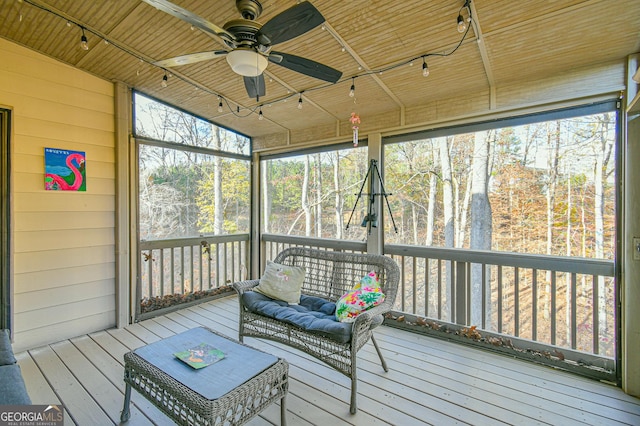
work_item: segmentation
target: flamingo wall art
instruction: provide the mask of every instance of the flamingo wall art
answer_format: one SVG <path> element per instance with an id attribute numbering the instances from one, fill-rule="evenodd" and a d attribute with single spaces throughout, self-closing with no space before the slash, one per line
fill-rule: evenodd
<path id="1" fill-rule="evenodd" d="M 86 191 L 86 173 L 85 162 L 86 160 L 84 152 L 50 148 L 45 148 L 45 190 L 80 191 Z"/>

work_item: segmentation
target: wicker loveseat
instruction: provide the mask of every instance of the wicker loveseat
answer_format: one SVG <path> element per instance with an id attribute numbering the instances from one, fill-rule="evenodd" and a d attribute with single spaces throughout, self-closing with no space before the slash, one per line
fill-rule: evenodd
<path id="1" fill-rule="evenodd" d="M 292 305 L 271 299 L 251 290 L 259 284 L 259 280 L 242 281 L 233 284 L 239 296 L 240 313 L 239 318 L 239 340 L 246 336 L 270 339 L 287 344 L 315 357 L 351 378 L 351 390 L 350 413 L 357 412 L 356 398 L 357 392 L 357 372 L 356 353 L 370 338 L 380 358 L 384 372 L 389 370 L 372 333 L 373 329 L 382 323 L 384 314 L 391 309 L 395 301 L 399 280 L 399 268 L 396 262 L 389 257 L 380 255 L 349 253 L 295 247 L 283 250 L 274 260 L 277 264 L 304 267 L 306 274 L 302 287 L 302 297 L 299 305 Z M 340 297 L 351 290 L 358 281 L 371 271 L 375 271 L 379 278 L 381 287 L 386 297 L 383 303 L 359 314 L 353 323 L 343 323 L 336 320 L 331 308 Z"/>

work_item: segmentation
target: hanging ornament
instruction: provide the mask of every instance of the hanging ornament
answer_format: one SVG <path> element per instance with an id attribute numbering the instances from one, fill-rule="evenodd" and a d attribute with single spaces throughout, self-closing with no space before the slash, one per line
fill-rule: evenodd
<path id="1" fill-rule="evenodd" d="M 352 125 L 353 135 L 353 143 L 354 147 L 358 147 L 358 135 L 359 125 L 361 122 L 360 118 L 358 114 L 354 112 L 351 113 L 350 121 Z"/>

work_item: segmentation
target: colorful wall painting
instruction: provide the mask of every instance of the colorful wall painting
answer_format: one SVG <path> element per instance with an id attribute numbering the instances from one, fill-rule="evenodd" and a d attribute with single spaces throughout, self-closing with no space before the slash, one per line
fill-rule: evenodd
<path id="1" fill-rule="evenodd" d="M 51 148 L 45 148 L 45 190 L 74 191 L 86 191 L 86 161 L 85 152 L 67 150 Z"/>

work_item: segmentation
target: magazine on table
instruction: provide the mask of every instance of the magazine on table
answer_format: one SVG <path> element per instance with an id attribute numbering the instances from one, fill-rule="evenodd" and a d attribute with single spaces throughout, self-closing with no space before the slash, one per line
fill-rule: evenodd
<path id="1" fill-rule="evenodd" d="M 201 343 L 198 345 L 183 351 L 177 352 L 174 355 L 183 362 L 195 369 L 199 369 L 215 363 L 223 359 L 225 355 L 222 351 L 206 343 Z"/>

